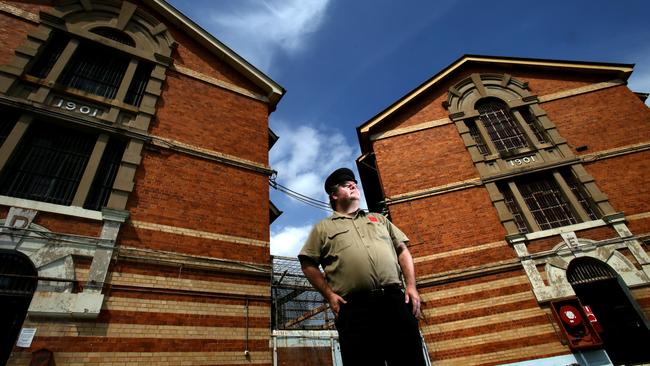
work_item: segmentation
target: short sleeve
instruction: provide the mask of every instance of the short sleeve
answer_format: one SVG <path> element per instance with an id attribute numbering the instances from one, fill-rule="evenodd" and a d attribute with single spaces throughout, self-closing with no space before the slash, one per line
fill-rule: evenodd
<path id="1" fill-rule="evenodd" d="M 398 227 L 388 220 L 386 220 L 387 229 L 388 229 L 391 239 L 395 248 L 397 248 L 401 242 L 407 243 L 410 242 L 408 238 Z"/>
<path id="2" fill-rule="evenodd" d="M 307 257 L 313 260 L 315 263 L 320 264 L 321 250 L 323 242 L 318 225 L 315 225 L 312 229 L 300 252 L 299 251 L 298 257 Z"/>

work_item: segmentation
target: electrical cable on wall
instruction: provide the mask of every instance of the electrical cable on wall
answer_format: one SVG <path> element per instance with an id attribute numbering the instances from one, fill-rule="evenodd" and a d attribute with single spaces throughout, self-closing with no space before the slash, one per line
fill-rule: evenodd
<path id="1" fill-rule="evenodd" d="M 329 203 L 315 199 L 300 193 L 292 190 L 278 183 L 277 183 L 275 174 L 270 177 L 269 182 L 270 186 L 275 189 L 298 201 L 310 206 L 326 211 L 332 211 L 330 207 Z"/>

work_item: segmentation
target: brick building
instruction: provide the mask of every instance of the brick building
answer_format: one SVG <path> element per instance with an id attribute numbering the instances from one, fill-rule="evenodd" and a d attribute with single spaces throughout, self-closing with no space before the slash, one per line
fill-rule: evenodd
<path id="1" fill-rule="evenodd" d="M 0 330 L 0 365 L 54 364 L 63 365 L 169 364 L 202 365 L 272 364 L 270 341 L 270 285 L 269 224 L 279 212 L 268 200 L 268 151 L 277 138 L 268 128 L 268 117 L 284 93 L 284 89 L 163 0 L 86 0 L 0 1 L 0 214 L 3 224 L 0 234 Z M 13 347 L 21 328 L 37 330 L 29 347 Z"/>
<path id="2" fill-rule="evenodd" d="M 648 94 L 633 93 L 625 84 L 634 66 L 623 64 L 474 56 L 464 56 L 357 128 L 362 154 L 357 163 L 369 207 L 387 211 L 393 221 L 409 235 L 426 318 L 421 327 L 433 365 L 504 364 L 529 361 L 533 366 L 543 359 L 561 364 L 597 362 L 608 357 L 615 363 L 650 362 L 650 323 L 650 257 L 647 250 L 650 231 L 650 111 L 643 101 Z"/>

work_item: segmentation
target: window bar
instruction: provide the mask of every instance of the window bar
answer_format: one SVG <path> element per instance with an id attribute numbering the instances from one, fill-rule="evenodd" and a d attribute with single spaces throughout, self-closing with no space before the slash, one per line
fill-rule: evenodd
<path id="1" fill-rule="evenodd" d="M 34 76 L 38 78 L 43 78 L 47 77 L 61 55 L 69 41 L 69 37 L 63 35 L 57 32 L 53 31 L 51 36 L 42 50 L 38 55 L 36 60 L 29 69 L 28 75 Z"/>
<path id="2" fill-rule="evenodd" d="M 77 50 L 66 67 L 59 80 L 61 84 L 110 99 L 114 99 L 123 77 L 129 64 L 129 60 L 126 56 L 119 54 L 112 50 L 108 50 L 104 47 L 97 45 L 82 44 Z"/>
<path id="3" fill-rule="evenodd" d="M 474 122 L 480 134 L 482 140 L 486 146 L 487 149 L 489 154 L 493 154 L 499 151 L 490 137 L 488 132 L 484 125 L 484 124 L 480 118 L 474 118 Z"/>
<path id="4" fill-rule="evenodd" d="M 76 131 L 40 125 L 36 125 L 30 129 L 0 176 L 0 194 L 17 197 L 59 204 L 69 205 L 81 177 L 80 173 L 85 166 L 93 146 L 94 140 L 91 136 Z"/>
<path id="5" fill-rule="evenodd" d="M 540 125 L 527 106 L 519 110 L 514 110 L 513 113 L 516 119 L 518 119 L 524 128 L 525 132 L 530 133 L 536 138 L 539 143 L 547 143 L 548 141 Z M 527 126 L 530 131 L 525 131 Z M 529 137 L 532 141 L 532 135 L 531 137 L 529 133 Z"/>
<path id="6" fill-rule="evenodd" d="M 595 214 L 588 204 L 585 197 L 580 192 L 576 182 L 570 173 L 565 180 L 565 175 L 558 172 L 554 172 L 554 177 L 564 194 L 571 203 L 574 210 L 583 222 L 597 219 Z"/>
<path id="7" fill-rule="evenodd" d="M 577 220 L 555 180 L 546 178 L 548 179 L 538 179 L 533 181 L 523 182 L 517 184 L 521 194 L 539 226 L 543 230 L 569 225 L 577 223 Z"/>
<path id="8" fill-rule="evenodd" d="M 72 200 L 72 206 L 83 206 L 83 204 L 87 198 L 90 190 L 93 179 L 97 173 L 101 158 L 104 153 L 108 139 L 108 135 L 104 134 L 100 134 L 94 144 L 92 152 L 89 157 L 88 162 L 78 174 L 82 177 L 78 187 Z"/>
<path id="9" fill-rule="evenodd" d="M 531 232 L 540 231 L 541 229 L 535 218 L 533 214 L 529 208 L 524 198 L 518 188 L 517 184 L 512 181 L 508 183 L 508 188 L 512 194 L 514 200 L 525 220 L 527 222 Z"/>
<path id="10" fill-rule="evenodd" d="M 504 197 L 504 202 L 506 206 L 512 215 L 515 223 L 519 232 L 524 234 L 529 232 L 529 231 L 522 213 L 521 210 L 515 201 L 514 197 L 510 189 L 507 188 L 502 190 L 502 194 Z"/>
<path id="11" fill-rule="evenodd" d="M 138 60 L 132 58 L 129 62 L 124 74 L 123 78 L 120 83 L 118 89 L 116 93 L 115 99 L 123 101 L 127 98 L 131 83 L 135 77 L 139 64 Z"/>
<path id="12" fill-rule="evenodd" d="M 123 32 L 119 30 L 107 27 L 98 27 L 91 30 L 91 32 L 101 36 L 123 44 L 133 47 L 137 46 L 134 41 L 130 36 Z"/>
<path id="13" fill-rule="evenodd" d="M 512 116 L 505 103 L 495 100 L 490 100 L 479 104 L 476 107 L 480 114 L 480 118 L 484 125 L 490 138 L 499 152 L 505 152 L 529 146 L 523 134 L 520 130 L 517 123 Z"/>
<path id="14" fill-rule="evenodd" d="M 120 166 L 125 147 L 125 143 L 119 140 L 114 139 L 110 139 L 107 145 L 88 195 L 83 208 L 94 210 L 100 210 L 107 205 L 118 170 Z"/>
<path id="15" fill-rule="evenodd" d="M 469 132 L 475 143 L 477 148 L 481 154 L 485 156 L 490 155 L 487 147 L 483 140 L 483 139 L 475 121 L 467 121 L 466 124 L 469 130 Z"/>
<path id="16" fill-rule="evenodd" d="M 139 107 L 143 99 L 144 93 L 153 69 L 152 65 L 143 61 L 139 61 L 138 65 L 124 100 L 125 103 L 133 105 Z"/>

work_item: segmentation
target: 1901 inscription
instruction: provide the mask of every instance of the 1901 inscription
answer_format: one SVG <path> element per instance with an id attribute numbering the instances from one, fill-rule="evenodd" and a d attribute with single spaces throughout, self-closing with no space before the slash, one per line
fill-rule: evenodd
<path id="1" fill-rule="evenodd" d="M 526 156 L 528 157 L 516 158 L 518 159 L 509 160 L 508 163 L 512 166 L 519 166 L 536 162 L 536 160 L 534 156 Z"/>
<path id="2" fill-rule="evenodd" d="M 54 106 L 62 109 L 79 113 L 92 117 L 96 117 L 98 114 L 102 113 L 102 110 L 98 108 L 86 105 L 83 105 L 79 103 L 63 99 L 64 98 L 58 98 L 53 105 Z"/>

